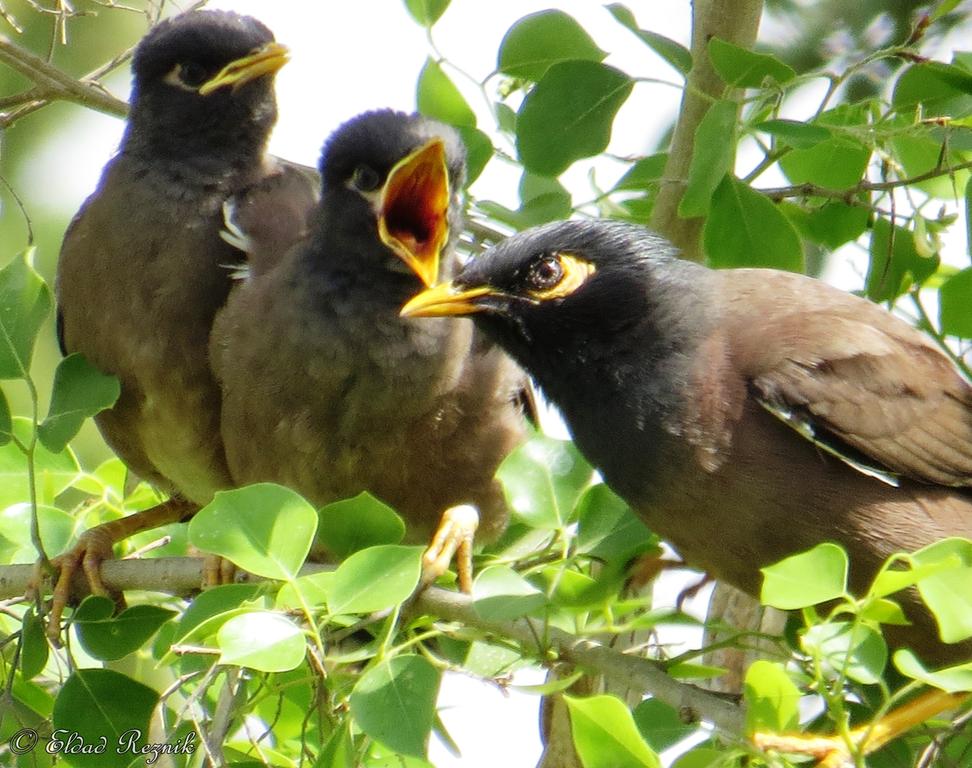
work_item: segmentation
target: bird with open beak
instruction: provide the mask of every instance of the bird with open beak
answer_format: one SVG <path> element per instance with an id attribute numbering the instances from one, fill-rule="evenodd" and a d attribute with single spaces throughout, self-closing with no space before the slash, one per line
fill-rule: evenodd
<path id="1" fill-rule="evenodd" d="M 500 461 L 524 436 L 524 422 L 516 400 L 526 383 L 524 375 L 500 350 L 485 342 L 468 323 L 414 321 L 398 317 L 399 306 L 419 289 L 451 274 L 455 263 L 453 245 L 461 225 L 461 197 L 465 151 L 454 130 L 419 116 L 383 110 L 363 114 L 340 126 L 324 145 L 320 166 L 322 178 L 321 200 L 311 232 L 268 272 L 240 281 L 213 327 L 212 360 L 223 390 L 222 434 L 234 483 L 272 481 L 289 486 L 319 505 L 368 491 L 394 508 L 406 519 L 409 540 L 427 540 L 447 508 L 468 503 L 478 509 L 480 537 L 488 541 L 502 530 L 508 517 L 503 496 L 493 476 Z M 461 546 L 461 571 L 466 587 L 470 538 L 476 522 L 452 516 L 445 523 L 446 552 L 430 551 L 428 579 L 443 569 L 453 548 Z"/>
<path id="2" fill-rule="evenodd" d="M 71 222 L 64 239 L 57 270 L 58 331 L 63 353 L 82 352 L 97 368 L 120 379 L 122 393 L 114 406 L 95 417 L 104 438 L 133 472 L 172 496 L 167 503 L 87 531 L 73 549 L 56 559 L 60 569 L 50 621 L 51 635 L 59 633 L 59 618 L 70 593 L 73 574 L 82 566 L 95 592 L 105 592 L 99 576 L 100 561 L 112 556 L 112 544 L 137 532 L 185 518 L 231 482 L 219 430 L 220 392 L 209 366 L 208 345 L 213 318 L 226 299 L 233 280 L 227 266 L 241 260 L 241 254 L 222 239 L 223 207 L 239 195 L 259 194 L 263 217 L 287 224 L 278 230 L 281 240 L 299 239 L 317 196 L 316 174 L 267 155 L 264 148 L 276 117 L 273 76 L 287 62 L 288 52 L 261 22 L 232 12 L 185 13 L 157 24 L 138 44 L 132 62 L 134 80 L 129 121 L 118 153 L 105 168 L 98 186 Z"/>

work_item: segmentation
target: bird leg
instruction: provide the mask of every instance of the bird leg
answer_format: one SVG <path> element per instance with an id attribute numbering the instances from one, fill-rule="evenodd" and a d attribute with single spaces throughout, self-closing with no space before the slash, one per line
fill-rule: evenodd
<path id="1" fill-rule="evenodd" d="M 48 619 L 47 634 L 53 643 L 59 643 L 60 625 L 64 610 L 71 597 L 73 580 L 80 567 L 93 593 L 103 595 L 109 594 L 101 577 L 100 569 L 103 562 L 112 558 L 114 544 L 137 533 L 180 521 L 190 516 L 198 510 L 198 506 L 181 498 L 172 498 L 162 503 L 122 518 L 104 523 L 84 532 L 74 547 L 50 561 L 59 573 L 53 592 Z"/>
<path id="2" fill-rule="evenodd" d="M 232 561 L 218 555 L 206 554 L 203 561 L 202 588 L 207 589 L 216 586 L 236 583 L 237 567 Z"/>
<path id="3" fill-rule="evenodd" d="M 968 701 L 971 695 L 965 693 L 950 693 L 940 690 L 933 690 L 891 711 L 873 723 L 866 724 L 853 729 L 847 739 L 838 735 L 827 737 L 757 732 L 752 735 L 753 744 L 765 751 L 806 754 L 818 760 L 818 768 L 839 768 L 852 764 L 851 748 L 865 755 L 873 752 L 939 713 Z"/>
<path id="4" fill-rule="evenodd" d="M 422 577 L 421 584 L 423 588 L 432 583 L 440 576 L 447 571 L 452 560 L 455 555 L 459 586 L 461 591 L 468 594 L 472 592 L 472 548 L 475 532 L 479 523 L 479 515 L 473 506 L 464 504 L 449 508 L 443 514 L 439 525 L 422 559 Z"/>

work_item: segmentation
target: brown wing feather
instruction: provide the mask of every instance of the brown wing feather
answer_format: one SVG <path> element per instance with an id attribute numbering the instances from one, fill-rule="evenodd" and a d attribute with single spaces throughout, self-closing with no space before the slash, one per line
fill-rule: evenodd
<path id="1" fill-rule="evenodd" d="M 772 408 L 787 410 L 816 430 L 824 430 L 891 471 L 923 481 L 952 486 L 972 486 L 972 389 L 951 363 L 923 334 L 870 302 L 802 276 L 758 270 L 740 270 L 723 273 L 726 322 L 736 367 L 760 401 Z M 759 306 L 759 326 L 753 323 L 753 306 Z"/>
<path id="2" fill-rule="evenodd" d="M 226 210 L 227 227 L 233 234 L 227 239 L 246 252 L 247 272 L 252 275 L 262 274 L 271 269 L 290 248 L 307 234 L 311 217 L 320 196 L 320 177 L 315 169 L 272 157 L 272 165 L 266 174 L 253 184 L 233 196 Z"/>

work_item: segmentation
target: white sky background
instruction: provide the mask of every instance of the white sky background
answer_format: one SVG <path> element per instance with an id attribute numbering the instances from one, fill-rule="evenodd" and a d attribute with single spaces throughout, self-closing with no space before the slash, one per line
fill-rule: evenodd
<path id="1" fill-rule="evenodd" d="M 304 0 L 215 0 L 209 7 L 230 9 L 260 17 L 292 51 L 292 62 L 277 75 L 280 118 L 269 147 L 274 154 L 315 166 L 323 140 L 338 124 L 364 110 L 383 107 L 414 110 L 416 78 L 429 51 L 424 31 L 407 16 L 402 0 L 361 0 L 338 3 Z M 526 14 L 555 6 L 574 16 L 602 49 L 612 52 L 606 61 L 635 76 L 678 82 L 677 74 L 592 0 L 455 0 L 432 32 L 439 49 L 448 60 L 479 80 L 494 69 L 499 42 L 512 23 Z M 433 738 L 431 761 L 439 768 L 525 767 L 534 765 L 539 755 L 537 697 L 520 694 L 503 695 L 496 687 L 453 674 L 444 680 L 441 699 L 442 717 L 464 755 L 457 759 Z M 21 189 L 46 179 L 45 189 L 27 193 L 32 205 L 73 212 L 96 185 L 101 168 L 115 150 L 122 131 L 122 122 L 93 112 L 82 113 L 77 128 L 63 132 L 34 160 L 29 177 L 15 181 Z M 617 119 L 609 151 L 621 156 L 652 152 L 677 111 L 681 91 L 665 85 L 639 83 Z M 690 2 L 628 0 L 641 26 L 688 45 L 690 33 Z M 473 187 L 472 194 L 516 208 L 519 171 L 494 160 Z M 862 267 L 838 257 L 827 276 L 844 287 L 859 288 Z M 448 73 L 462 89 L 488 132 L 493 125 L 479 94 L 450 67 Z M 576 203 L 593 197 L 584 168 L 563 177 Z M 967 264 L 962 226 L 957 226 L 945 259 Z M 597 169 L 600 186 L 608 186 L 623 169 L 610 163 Z M 126 97 L 128 77 L 125 71 L 109 81 L 118 96 Z M 668 603 L 683 581 L 668 582 L 655 589 Z M 759 183 L 768 186 L 784 182 L 768 173 Z M 519 677 L 516 682 L 539 682 L 538 672 Z M 786 116 L 802 120 L 798 104 Z M 744 153 L 739 162 L 740 169 L 753 165 Z M 708 594 L 694 603 L 703 606 Z"/>

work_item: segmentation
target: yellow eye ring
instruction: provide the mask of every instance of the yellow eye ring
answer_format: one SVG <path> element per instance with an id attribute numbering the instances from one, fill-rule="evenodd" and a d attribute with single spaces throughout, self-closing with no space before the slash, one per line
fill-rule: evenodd
<path id="1" fill-rule="evenodd" d="M 573 253 L 558 251 L 550 255 L 545 256 L 543 260 L 537 263 L 537 269 L 541 263 L 556 258 L 556 263 L 560 270 L 560 277 L 554 284 L 547 287 L 528 291 L 529 297 L 541 301 L 546 301 L 565 297 L 573 293 L 585 283 L 595 271 L 594 264 Z"/>

